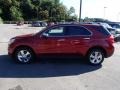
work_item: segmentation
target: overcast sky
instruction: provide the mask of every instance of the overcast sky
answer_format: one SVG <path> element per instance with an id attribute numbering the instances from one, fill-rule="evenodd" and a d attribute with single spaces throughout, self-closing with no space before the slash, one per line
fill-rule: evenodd
<path id="1" fill-rule="evenodd" d="M 83 1 L 82 8 L 82 18 L 86 17 L 95 18 L 104 18 L 114 21 L 120 21 L 120 0 L 81 0 Z M 64 3 L 63 4 L 67 6 L 68 8 L 72 6 L 76 9 L 76 14 L 79 15 L 80 0 L 62 0 L 60 1 Z M 105 7 L 107 8 L 104 8 Z"/>

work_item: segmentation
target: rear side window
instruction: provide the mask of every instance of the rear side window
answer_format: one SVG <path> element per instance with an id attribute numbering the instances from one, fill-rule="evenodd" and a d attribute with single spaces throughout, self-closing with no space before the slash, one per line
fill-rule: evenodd
<path id="1" fill-rule="evenodd" d="M 66 34 L 69 35 L 76 36 L 81 35 L 85 36 L 83 35 L 91 35 L 91 32 L 90 32 L 86 29 L 84 27 L 76 26 L 66 26 Z"/>
<path id="2" fill-rule="evenodd" d="M 108 29 L 102 26 L 99 27 L 97 27 L 97 30 L 101 33 L 102 33 L 107 36 L 110 35 L 111 35 L 109 31 L 107 30 Z"/>

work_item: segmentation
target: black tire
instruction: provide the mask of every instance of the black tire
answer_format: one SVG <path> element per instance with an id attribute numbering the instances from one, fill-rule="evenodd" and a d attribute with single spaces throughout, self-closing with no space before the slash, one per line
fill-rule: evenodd
<path id="1" fill-rule="evenodd" d="M 16 50 L 14 54 L 14 58 L 17 63 L 27 64 L 33 62 L 35 59 L 35 55 L 33 51 L 29 48 L 25 47 L 21 47 L 17 49 Z M 25 54 L 26 52 L 26 58 L 29 57 L 27 58 L 29 59 L 25 59 L 25 58 L 21 57 L 21 60 L 20 57 L 17 55 L 21 55 L 20 54 L 22 50 Z M 27 53 L 29 53 L 28 56 L 27 55 Z"/>
<path id="2" fill-rule="evenodd" d="M 87 55 L 87 61 L 90 65 L 101 65 L 104 60 L 105 57 L 104 57 L 104 54 L 103 51 L 99 49 L 92 49 L 91 51 L 89 51 L 88 55 Z M 97 53 L 99 54 L 97 55 Z M 96 53 L 96 54 L 95 54 Z M 95 56 L 94 56 L 95 55 Z M 99 56 L 98 56 L 99 55 Z"/>

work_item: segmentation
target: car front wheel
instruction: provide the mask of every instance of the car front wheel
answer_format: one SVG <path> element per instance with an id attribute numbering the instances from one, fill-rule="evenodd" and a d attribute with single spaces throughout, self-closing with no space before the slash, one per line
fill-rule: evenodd
<path id="1" fill-rule="evenodd" d="M 88 55 L 87 59 L 89 63 L 89 64 L 94 65 L 100 65 L 104 60 L 104 55 L 102 51 L 103 50 L 96 49 L 94 49 L 90 51 Z"/>
<path id="2" fill-rule="evenodd" d="M 32 62 L 34 58 L 34 54 L 31 49 L 27 48 L 20 48 L 16 50 L 15 54 L 15 58 L 16 62 L 26 64 Z"/>

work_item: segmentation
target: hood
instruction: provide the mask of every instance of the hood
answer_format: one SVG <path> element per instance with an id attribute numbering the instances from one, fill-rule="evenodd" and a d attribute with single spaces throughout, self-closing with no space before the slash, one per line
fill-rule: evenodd
<path id="1" fill-rule="evenodd" d="M 14 37 L 15 38 L 28 38 L 33 36 L 35 34 L 25 34 L 27 35 L 22 35 Z"/>

